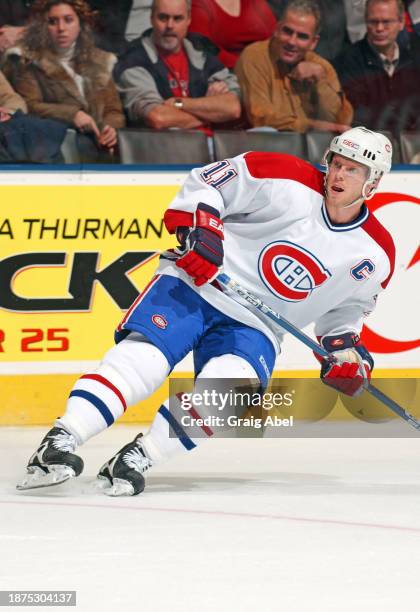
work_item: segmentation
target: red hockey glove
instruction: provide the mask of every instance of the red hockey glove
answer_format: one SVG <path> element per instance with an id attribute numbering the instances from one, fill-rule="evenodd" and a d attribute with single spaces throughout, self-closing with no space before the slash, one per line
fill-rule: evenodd
<path id="1" fill-rule="evenodd" d="M 321 343 L 323 347 L 331 353 L 331 359 L 323 359 L 321 362 L 321 378 L 324 383 L 335 388 L 344 394 L 355 397 L 361 393 L 366 388 L 369 383 L 374 364 L 373 359 L 356 334 L 350 333 L 346 333 L 338 336 L 329 336 L 322 338 Z"/>
<path id="2" fill-rule="evenodd" d="M 180 211 L 168 210 L 165 216 L 165 225 L 172 234 L 174 230 L 181 246 L 174 250 L 180 255 L 175 264 L 194 279 L 194 285 L 200 286 L 212 280 L 218 273 L 223 263 L 224 252 L 223 247 L 223 223 L 217 210 L 207 204 L 199 203 L 195 214 Z"/>

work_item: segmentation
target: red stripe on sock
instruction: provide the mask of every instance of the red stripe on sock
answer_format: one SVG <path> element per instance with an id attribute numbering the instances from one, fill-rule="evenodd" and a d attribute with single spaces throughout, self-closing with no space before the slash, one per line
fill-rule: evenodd
<path id="1" fill-rule="evenodd" d="M 200 426 L 204 432 L 208 437 L 210 437 L 214 435 L 214 433 L 211 428 L 205 425 L 201 425 L 203 426 Z M 193 408 L 192 408 L 187 411 L 191 414 L 191 415 L 193 419 L 202 419 L 202 418 L 198 412 Z M 175 394 L 180 403 L 182 402 L 182 398 L 183 394 L 182 392 L 179 392 Z"/>
<path id="2" fill-rule="evenodd" d="M 205 434 L 209 437 L 213 436 L 214 432 L 209 427 L 205 425 L 201 425 L 200 427 L 201 427 Z M 197 411 L 193 408 L 192 408 L 188 410 L 188 411 L 194 419 L 202 419 L 202 418 Z"/>
<path id="3" fill-rule="evenodd" d="M 103 384 L 115 393 L 122 403 L 124 412 L 126 411 L 127 407 L 125 400 L 123 396 L 119 390 L 108 380 L 103 377 L 103 376 L 95 374 L 88 374 L 81 377 L 81 379 L 91 379 Z"/>

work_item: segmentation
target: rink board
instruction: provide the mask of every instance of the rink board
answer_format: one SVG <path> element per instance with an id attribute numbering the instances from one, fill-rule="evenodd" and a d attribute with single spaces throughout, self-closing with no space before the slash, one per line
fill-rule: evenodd
<path id="1" fill-rule="evenodd" d="M 79 375 L 53 375 L 1 376 L 2 394 L 6 399 L 0 412 L 0 425 L 47 425 L 64 412 L 65 401 Z M 386 384 L 381 389 L 415 415 L 420 418 L 420 397 L 420 370 L 377 370 L 375 384 Z M 310 399 L 304 402 L 304 415 L 299 411 L 298 418 L 306 417 L 310 420 L 355 420 L 346 406 L 347 401 L 351 410 L 352 398 L 338 397 L 332 402 L 312 404 Z M 169 385 L 166 381 L 159 390 L 146 400 L 129 408 L 118 422 L 127 424 L 151 422 L 158 408 L 169 395 Z M 275 371 L 274 378 L 298 379 L 297 384 L 305 379 L 318 378 L 318 371 L 289 371 Z M 368 411 L 368 417 L 388 420 L 396 417 L 385 407 L 375 402 L 373 410 Z M 172 374 L 173 377 L 193 379 L 193 373 L 182 372 Z M 404 379 L 408 379 L 409 394 L 405 390 Z M 372 397 L 365 393 L 366 401 L 372 402 Z"/>
<path id="2" fill-rule="evenodd" d="M 103 353 L 113 344 L 113 330 L 124 315 L 132 297 L 146 285 L 156 266 L 159 252 L 175 244 L 162 225 L 162 214 L 186 177 L 186 172 L 160 172 L 94 171 L 65 172 L 38 171 L 34 172 L 1 172 L 2 202 L 13 202 L 13 207 L 0 213 L 0 381 L 2 392 L 1 425 L 48 423 L 63 410 L 68 393 L 79 374 L 95 368 Z M 420 342 L 418 329 L 419 295 L 419 252 L 418 239 L 420 191 L 420 173 L 401 169 L 384 178 L 381 189 L 370 205 L 381 222 L 392 232 L 397 248 L 397 259 L 394 277 L 387 291 L 379 298 L 377 309 L 367 321 L 364 339 L 373 353 L 378 371 L 386 376 L 417 376 L 420 368 Z M 277 369 L 299 376 L 318 376 L 318 366 L 309 350 L 293 339 L 287 337 Z M 168 391 L 163 387 L 151 399 L 129 410 L 123 418 L 126 422 L 148 422 Z M 192 371 L 190 359 L 177 368 L 176 375 Z M 338 406 L 334 413 L 344 418 L 346 411 Z"/>

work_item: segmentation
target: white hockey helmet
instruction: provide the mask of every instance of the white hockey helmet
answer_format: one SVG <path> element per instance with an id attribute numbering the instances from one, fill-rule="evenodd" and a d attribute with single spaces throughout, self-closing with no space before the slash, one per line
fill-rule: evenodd
<path id="1" fill-rule="evenodd" d="M 371 131 L 364 127 L 356 127 L 348 130 L 332 139 L 330 145 L 325 154 L 324 158 L 326 165 L 329 164 L 334 153 L 336 153 L 365 165 L 369 168 L 370 172 L 368 178 L 370 180 L 379 178 L 385 173 L 390 171 L 392 163 L 392 145 L 388 138 L 380 133 Z"/>
<path id="2" fill-rule="evenodd" d="M 368 175 L 363 187 L 362 193 L 363 199 L 368 199 L 373 196 L 376 189 L 371 190 L 367 196 L 367 191 L 368 187 L 374 185 L 377 180 L 385 173 L 390 171 L 392 163 L 392 145 L 389 139 L 384 135 L 380 133 L 371 131 L 363 126 L 352 128 L 333 138 L 323 158 L 322 162 L 327 168 L 328 174 L 329 165 L 334 154 L 338 154 L 342 156 L 360 163 L 368 167 L 369 171 Z"/>

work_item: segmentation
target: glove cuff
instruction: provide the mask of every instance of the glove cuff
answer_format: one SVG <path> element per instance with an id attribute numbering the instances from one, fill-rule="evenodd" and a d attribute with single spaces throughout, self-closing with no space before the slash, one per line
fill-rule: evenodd
<path id="1" fill-rule="evenodd" d="M 194 215 L 190 212 L 167 209 L 164 215 L 164 223 L 167 230 L 170 234 L 174 234 L 178 227 L 192 227 L 194 224 Z"/>
<path id="2" fill-rule="evenodd" d="M 334 336 L 325 336 L 320 339 L 321 345 L 329 352 L 334 352 L 349 349 L 354 349 L 359 355 L 371 372 L 374 367 L 374 361 L 370 353 L 362 343 L 358 334 L 351 332 L 346 333 Z"/>
<path id="3" fill-rule="evenodd" d="M 203 228 L 214 233 L 222 240 L 224 239 L 224 225 L 220 218 L 220 213 L 215 208 L 203 203 L 199 203 L 195 212 L 194 219 L 194 224 L 195 228 Z"/>

